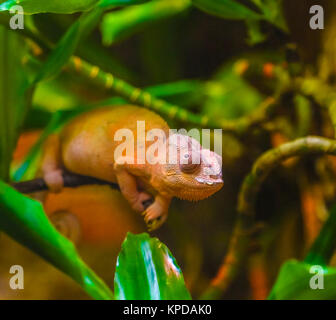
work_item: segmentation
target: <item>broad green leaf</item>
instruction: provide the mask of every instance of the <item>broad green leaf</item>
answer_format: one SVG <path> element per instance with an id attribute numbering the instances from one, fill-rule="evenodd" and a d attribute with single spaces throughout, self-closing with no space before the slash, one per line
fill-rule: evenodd
<path id="1" fill-rule="evenodd" d="M 100 17 L 103 9 L 98 8 L 88 13 L 84 13 L 68 30 L 51 54 L 38 73 L 35 79 L 35 83 L 49 78 L 56 75 L 60 72 L 62 68 L 68 61 L 73 54 L 77 46 L 80 39 L 92 30 L 95 25 Z"/>
<path id="2" fill-rule="evenodd" d="M 185 285 L 182 273 L 174 258 L 167 247 L 156 238 L 152 238 L 146 233 L 135 235 L 129 233 L 122 245 L 121 251 L 118 257 L 114 283 L 116 299 L 127 300 L 134 299 L 147 300 L 192 299 Z"/>
<path id="3" fill-rule="evenodd" d="M 316 269 L 310 264 L 294 260 L 290 260 L 283 265 L 281 269 L 275 284 L 269 297 L 270 300 L 315 300 L 336 299 L 336 268 L 323 267 L 323 281 L 324 289 L 312 289 L 310 286 L 310 282 L 313 276 L 317 274 Z M 318 281 L 313 279 L 312 281 L 317 281 Z"/>
<path id="4" fill-rule="evenodd" d="M 20 43 L 20 40 L 15 32 L 10 32 L 0 25 L 0 179 L 8 180 L 9 174 L 9 167 L 13 151 L 15 147 L 18 136 L 18 132 L 23 123 L 31 103 L 32 92 L 33 88 L 29 88 L 29 82 L 25 70 L 22 65 L 21 60 L 25 52 L 25 46 Z M 19 46 L 22 50 L 16 50 Z"/>
<path id="5" fill-rule="evenodd" d="M 257 20 L 263 17 L 258 13 L 241 4 L 235 0 L 192 0 L 193 4 L 200 9 L 210 14 L 218 16 L 222 18 L 235 20 L 252 19 Z"/>
<path id="6" fill-rule="evenodd" d="M 38 202 L 23 195 L 4 183 L 0 181 L 0 229 L 21 244 L 27 247 L 53 265 L 68 275 L 74 280 L 94 299 L 113 299 L 113 294 L 100 278 L 83 262 L 76 251 L 74 246 L 69 240 L 64 237 L 52 226 L 43 210 L 42 205 Z"/>
<path id="7" fill-rule="evenodd" d="M 75 12 L 86 11 L 92 8 L 100 0 L 51 0 L 9 0 L 4 3 L 0 5 L 0 11 L 6 11 L 10 10 L 12 6 L 18 5 L 22 6 L 26 14 L 47 13 L 59 13 L 70 14 Z"/>
<path id="8" fill-rule="evenodd" d="M 129 36 L 142 29 L 142 28 L 160 20 L 177 15 L 187 9 L 191 4 L 190 0 L 159 0 L 140 5 L 112 12 L 105 15 L 101 25 L 101 29 L 103 37 L 103 42 L 105 45 L 109 45 L 121 39 Z"/>

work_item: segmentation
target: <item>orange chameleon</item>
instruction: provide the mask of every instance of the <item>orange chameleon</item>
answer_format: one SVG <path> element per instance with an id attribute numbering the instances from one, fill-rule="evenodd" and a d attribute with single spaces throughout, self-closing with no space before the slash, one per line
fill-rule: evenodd
<path id="1" fill-rule="evenodd" d="M 178 134 L 174 137 L 178 140 L 169 139 L 165 150 L 167 154 L 171 147 L 176 147 L 178 160 L 176 164 L 163 163 L 149 164 L 146 158 L 143 165 L 137 160 L 137 145 L 142 142 L 138 136 L 137 121 L 145 121 L 145 130 L 146 134 L 152 129 L 160 129 L 168 135 L 169 128 L 165 121 L 155 113 L 143 108 L 128 105 L 99 108 L 80 115 L 68 123 L 60 133 L 51 135 L 45 145 L 41 166 L 42 175 L 51 192 L 60 192 L 63 187 L 63 179 L 62 174 L 64 169 L 77 174 L 89 176 L 118 184 L 123 195 L 135 211 L 143 213 L 146 222 L 150 230 L 156 229 L 162 225 L 167 218 L 169 205 L 173 197 L 193 201 L 204 199 L 218 191 L 223 185 L 221 170 L 221 157 L 213 152 L 200 148 L 195 151 L 194 146 L 198 144 L 193 138 Z M 132 162 L 123 163 L 115 158 L 115 150 L 123 142 L 115 140 L 115 135 L 118 129 L 128 129 L 133 133 L 134 139 L 132 147 L 134 151 Z M 199 164 L 192 163 L 192 155 L 197 151 L 201 162 Z M 154 197 L 154 201 L 148 208 L 144 209 L 143 202 Z M 155 142 L 145 140 L 146 151 Z M 184 161 L 180 161 L 183 157 Z"/>

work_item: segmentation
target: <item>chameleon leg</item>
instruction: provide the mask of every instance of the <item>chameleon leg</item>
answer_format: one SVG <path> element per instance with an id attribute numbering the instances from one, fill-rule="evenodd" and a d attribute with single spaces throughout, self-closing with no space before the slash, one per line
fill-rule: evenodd
<path id="1" fill-rule="evenodd" d="M 155 198 L 155 199 L 154 203 L 147 208 L 143 214 L 144 215 L 144 219 L 147 225 L 148 225 L 149 231 L 152 231 L 160 227 L 166 220 L 168 216 L 168 210 L 171 200 L 171 198 L 162 196 L 163 195 L 158 194 Z"/>
<path id="2" fill-rule="evenodd" d="M 48 187 L 51 192 L 60 192 L 64 185 L 62 174 L 61 163 L 61 153 L 60 140 L 58 135 L 54 134 L 48 138 L 45 146 L 44 151 L 42 158 L 42 164 L 41 168 L 43 177 Z"/>
<path id="3" fill-rule="evenodd" d="M 116 173 L 117 182 L 123 195 L 128 201 L 134 210 L 138 212 L 143 212 L 144 210 L 143 202 L 144 202 L 153 198 L 150 194 L 143 192 L 139 192 L 137 188 L 136 178 L 132 175 L 125 169 L 120 169 L 120 167 Z"/>

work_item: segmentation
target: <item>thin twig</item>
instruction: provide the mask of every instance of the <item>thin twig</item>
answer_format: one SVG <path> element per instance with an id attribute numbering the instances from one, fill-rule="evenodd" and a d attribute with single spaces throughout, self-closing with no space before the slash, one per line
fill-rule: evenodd
<path id="1" fill-rule="evenodd" d="M 336 136 L 336 92 L 335 87 L 331 86 L 321 79 L 316 77 L 306 77 L 304 78 L 298 78 L 293 82 L 296 89 L 304 95 L 312 97 L 320 106 L 327 108 L 332 123 L 335 131 Z"/>
<path id="2" fill-rule="evenodd" d="M 120 191 L 120 188 L 118 184 L 95 178 L 76 174 L 67 171 L 63 173 L 63 177 L 64 187 L 73 188 L 88 185 L 106 185 L 112 188 Z M 12 183 L 12 187 L 18 191 L 22 193 L 27 193 L 25 194 L 39 192 L 48 190 L 48 186 L 43 178 L 38 178 L 32 180 L 21 182 Z M 150 199 L 143 202 L 144 207 L 145 209 L 150 206 L 154 200 Z"/>
<path id="3" fill-rule="evenodd" d="M 276 148 L 270 150 L 261 155 L 255 162 L 251 171 L 245 178 L 239 193 L 237 210 L 238 214 L 237 221 L 230 242 L 228 251 L 218 272 L 208 288 L 200 299 L 216 299 L 220 297 L 230 285 L 238 273 L 244 259 L 247 255 L 248 247 L 250 238 L 254 232 L 253 228 L 254 224 L 256 198 L 262 184 L 271 171 L 283 161 L 291 157 L 315 154 L 325 154 L 336 155 L 336 141 L 318 136 L 307 136 L 282 145 Z"/>
<path id="4" fill-rule="evenodd" d="M 139 88 L 137 88 L 110 73 L 105 72 L 98 67 L 76 56 L 72 56 L 64 68 L 70 70 L 79 74 L 84 77 L 89 79 L 99 86 L 101 86 L 108 90 L 112 90 L 117 94 L 125 98 L 132 103 L 148 108 L 165 115 L 172 119 L 175 119 L 187 123 L 202 127 L 222 129 L 225 132 L 240 135 L 248 133 L 254 128 L 260 127 L 260 125 L 269 121 L 285 88 L 288 88 L 288 83 L 281 83 L 280 87 L 282 88 L 275 96 L 266 98 L 256 109 L 249 114 L 240 118 L 231 120 L 223 119 L 211 119 L 204 115 L 197 115 L 176 105 L 171 104 L 161 99 L 155 97 L 149 93 Z M 26 30 L 21 34 L 29 39 L 41 49 L 40 53 L 51 50 L 54 46 L 52 45 L 33 30 Z"/>
<path id="5" fill-rule="evenodd" d="M 64 187 L 68 187 L 73 188 L 85 185 L 107 185 L 114 189 L 120 190 L 118 184 L 112 183 L 102 180 L 86 176 L 79 175 L 68 172 L 64 172 L 63 175 Z M 43 191 L 48 191 L 48 186 L 43 178 L 37 178 L 37 179 L 21 182 L 13 183 L 12 186 L 17 190 L 22 193 L 31 193 Z"/>
<path id="6" fill-rule="evenodd" d="M 280 96 L 280 92 L 276 97 L 268 97 L 252 112 L 246 116 L 237 119 L 229 120 L 225 120 L 209 119 L 206 115 L 202 116 L 192 113 L 176 105 L 173 105 L 163 100 L 157 98 L 142 89 L 135 87 L 109 73 L 103 71 L 96 66 L 89 63 L 78 57 L 75 56 L 71 58 L 67 67 L 84 77 L 88 78 L 99 86 L 112 91 L 125 98 L 132 103 L 148 108 L 165 115 L 172 119 L 203 127 L 216 128 L 221 129 L 225 132 L 231 133 L 239 135 L 246 133 L 251 129 L 269 120 L 269 117 L 273 112 Z"/>

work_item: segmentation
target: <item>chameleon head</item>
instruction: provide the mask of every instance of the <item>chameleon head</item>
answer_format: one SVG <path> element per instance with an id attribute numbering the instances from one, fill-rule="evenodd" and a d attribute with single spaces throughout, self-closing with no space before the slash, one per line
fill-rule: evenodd
<path id="1" fill-rule="evenodd" d="M 207 149 L 203 149 L 199 142 L 191 137 L 179 134 L 174 134 L 168 139 L 167 158 L 167 164 L 163 165 L 163 175 L 164 179 L 163 184 L 169 193 L 178 198 L 191 201 L 196 201 L 204 199 L 210 196 L 222 188 L 223 184 L 222 175 L 222 160 L 221 156 Z"/>

